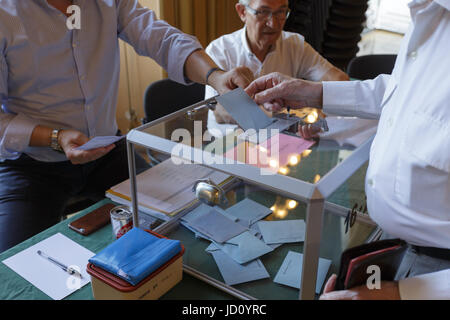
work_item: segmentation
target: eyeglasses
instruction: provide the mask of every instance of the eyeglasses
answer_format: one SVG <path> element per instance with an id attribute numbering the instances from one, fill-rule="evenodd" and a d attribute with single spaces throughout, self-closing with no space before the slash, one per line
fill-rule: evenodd
<path id="1" fill-rule="evenodd" d="M 254 9 L 247 5 L 245 5 L 246 9 L 254 15 L 260 20 L 267 21 L 271 19 L 272 17 L 278 20 L 286 20 L 289 16 L 290 12 L 291 12 L 289 8 L 282 9 L 275 11 L 268 10 L 266 9 L 258 10 Z"/>

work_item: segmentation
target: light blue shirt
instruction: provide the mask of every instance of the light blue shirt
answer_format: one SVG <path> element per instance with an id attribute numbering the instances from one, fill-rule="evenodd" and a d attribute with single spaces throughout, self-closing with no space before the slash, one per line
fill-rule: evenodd
<path id="1" fill-rule="evenodd" d="M 187 58 L 193 51 L 202 48 L 196 38 L 185 34 L 161 20 L 157 20 L 154 12 L 140 6 L 137 0 L 74 0 L 73 4 L 81 7 L 81 29 L 69 30 L 66 25 L 67 17 L 53 7 L 48 5 L 46 0 L 0 0 L 0 100 L 3 106 L 0 112 L 0 161 L 7 159 L 17 159 L 24 152 L 36 160 L 47 161 L 60 161 L 67 160 L 65 156 L 46 147 L 28 147 L 30 138 L 34 128 L 39 124 L 53 128 L 73 129 L 81 131 L 89 137 L 108 135 L 113 135 L 117 132 L 116 111 L 120 66 L 118 37 L 132 45 L 138 54 L 150 57 L 167 70 L 169 78 L 185 84 L 184 65 Z"/>

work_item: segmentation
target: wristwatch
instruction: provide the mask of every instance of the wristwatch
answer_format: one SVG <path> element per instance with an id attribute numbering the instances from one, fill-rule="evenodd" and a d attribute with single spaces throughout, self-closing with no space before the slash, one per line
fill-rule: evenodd
<path id="1" fill-rule="evenodd" d="M 60 152 L 64 152 L 64 151 L 60 145 L 58 141 L 59 131 L 60 133 L 61 129 L 53 129 L 51 136 L 51 142 L 50 147 L 54 150 Z"/>

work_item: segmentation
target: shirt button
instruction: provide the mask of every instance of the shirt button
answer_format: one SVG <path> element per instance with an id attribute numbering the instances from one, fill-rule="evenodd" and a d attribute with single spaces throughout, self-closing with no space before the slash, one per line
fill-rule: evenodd
<path id="1" fill-rule="evenodd" d="M 417 51 L 412 51 L 409 55 L 409 57 L 413 60 L 415 60 L 417 57 Z"/>
<path id="2" fill-rule="evenodd" d="M 79 77 L 81 78 L 80 79 L 83 81 L 87 78 L 83 75 Z"/>
<path id="3" fill-rule="evenodd" d="M 74 42 L 72 45 L 73 48 L 76 48 L 77 46 L 76 42 L 75 44 Z"/>
<path id="4" fill-rule="evenodd" d="M 372 179 L 368 179 L 367 183 L 370 187 L 374 187 L 373 186 L 374 183 Z"/>

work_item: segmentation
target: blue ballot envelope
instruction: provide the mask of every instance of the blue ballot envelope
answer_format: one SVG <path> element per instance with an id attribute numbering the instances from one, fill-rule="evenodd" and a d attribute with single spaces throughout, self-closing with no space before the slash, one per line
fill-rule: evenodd
<path id="1" fill-rule="evenodd" d="M 124 280 L 134 286 L 150 275 L 178 254 L 184 249 L 179 240 L 171 240 L 138 228 L 134 228 L 123 236 L 108 246 L 89 260 L 90 263 Z"/>

